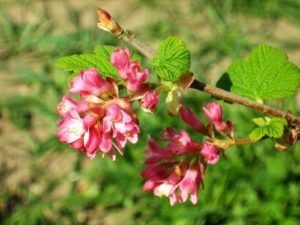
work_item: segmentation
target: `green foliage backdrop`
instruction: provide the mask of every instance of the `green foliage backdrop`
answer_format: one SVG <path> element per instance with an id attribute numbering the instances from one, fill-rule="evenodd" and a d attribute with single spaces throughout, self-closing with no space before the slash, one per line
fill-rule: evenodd
<path id="1" fill-rule="evenodd" d="M 142 191 L 143 183 L 139 173 L 143 167 L 143 154 L 146 144 L 146 137 L 149 132 L 155 136 L 167 126 L 181 128 L 178 119 L 168 117 L 161 106 L 155 116 L 139 112 L 143 129 L 140 143 L 127 147 L 124 157 L 119 157 L 114 163 L 105 158 L 87 159 L 85 155 L 78 153 L 57 141 L 55 133 L 58 118 L 55 111 L 56 105 L 67 89 L 66 85 L 70 78 L 64 71 L 54 67 L 55 61 L 61 57 L 73 54 L 91 53 L 97 45 L 110 45 L 125 46 L 124 43 L 97 29 L 96 24 L 95 8 L 99 6 L 107 9 L 126 27 L 133 30 L 137 36 L 155 49 L 169 35 L 180 36 L 191 51 L 192 71 L 196 72 L 197 78 L 214 84 L 233 60 L 246 54 L 256 45 L 263 43 L 283 49 L 289 56 L 293 63 L 300 66 L 300 17 L 300 4 L 298 0 L 236 1 L 226 0 L 222 1 L 190 0 L 171 1 L 147 0 L 114 0 L 88 1 L 62 0 L 52 1 L 6 0 L 0 2 L 0 144 L 0 224 L 8 225 L 69 224 L 168 224 L 183 225 L 187 224 L 206 225 L 226 224 L 231 225 L 262 224 L 297 225 L 300 220 L 300 145 L 296 145 L 288 152 L 280 152 L 275 150 L 271 141 L 230 149 L 216 166 L 208 168 L 204 189 L 200 191 L 200 202 L 195 206 L 188 204 L 171 207 L 166 199 L 160 199 Z M 236 124 L 237 136 L 246 136 L 256 125 L 249 123 L 249 118 L 262 116 L 239 106 L 224 104 L 226 117 Z M 205 101 L 212 99 L 205 94 L 191 91 L 185 95 L 185 102 L 199 112 Z M 299 96 L 284 102 L 279 100 L 275 106 L 293 110 L 296 115 L 300 115 Z"/>

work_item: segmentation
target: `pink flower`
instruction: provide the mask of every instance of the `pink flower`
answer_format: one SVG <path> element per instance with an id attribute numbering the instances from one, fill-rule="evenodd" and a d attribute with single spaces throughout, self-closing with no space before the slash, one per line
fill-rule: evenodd
<path id="1" fill-rule="evenodd" d="M 144 191 L 153 191 L 154 196 L 164 196 L 168 198 L 172 206 L 177 202 L 180 203 L 186 202 L 189 197 L 193 204 L 197 204 L 199 187 L 203 183 L 204 177 L 205 167 L 202 163 L 200 156 L 199 158 L 200 147 L 199 143 L 195 144 L 185 131 L 177 132 L 170 128 L 161 135 L 162 139 L 168 141 L 167 147 L 163 148 L 157 145 L 153 139 L 149 138 L 148 145 L 146 152 L 146 159 L 145 161 L 146 167 L 142 173 L 142 175 L 146 180 L 144 187 Z"/>
<path id="2" fill-rule="evenodd" d="M 139 89 L 139 85 L 143 84 L 148 78 L 149 74 L 149 73 L 148 69 L 143 69 L 145 70 L 141 71 L 140 63 L 138 62 L 132 62 L 129 67 L 127 73 L 128 75 L 127 88 L 129 92 L 134 93 Z"/>
<path id="3" fill-rule="evenodd" d="M 83 138 L 84 142 L 84 146 L 86 153 L 89 158 L 94 158 L 96 155 L 98 147 L 99 149 L 100 139 L 100 131 L 99 126 L 93 126 L 86 132 L 85 133 Z"/>
<path id="4" fill-rule="evenodd" d="M 193 129 L 198 132 L 203 133 L 201 134 L 207 135 L 208 132 L 206 128 L 193 112 L 188 109 L 188 108 L 181 106 L 179 110 L 179 114 L 181 119 L 186 123 Z"/>
<path id="5" fill-rule="evenodd" d="M 221 106 L 217 103 L 215 102 L 214 102 L 207 104 L 204 108 L 203 106 L 203 110 L 206 115 L 212 123 L 220 123 L 222 120 L 222 110 Z"/>
<path id="6" fill-rule="evenodd" d="M 79 139 L 80 139 L 86 130 L 85 129 L 84 124 L 77 111 L 69 111 L 69 113 L 65 115 L 65 116 L 59 123 L 59 128 L 57 134 L 58 137 L 60 141 L 65 142 L 70 144 L 77 141 Z"/>
<path id="7" fill-rule="evenodd" d="M 140 103 L 143 109 L 143 110 L 152 112 L 156 107 L 158 103 L 159 99 L 159 97 L 156 91 L 154 90 L 152 91 L 150 91 L 145 94 L 141 100 Z"/>
<path id="8" fill-rule="evenodd" d="M 216 102 L 212 102 L 212 103 L 207 104 L 207 106 L 202 108 L 205 114 L 214 126 L 217 131 L 232 138 L 233 138 L 234 135 L 233 130 L 233 124 L 229 121 L 223 121 L 222 116 L 222 110 L 221 106 L 217 103 Z"/>
<path id="9" fill-rule="evenodd" d="M 204 143 L 201 150 L 201 154 L 207 162 L 209 164 L 216 164 L 219 159 L 220 153 L 219 149 L 215 145 L 205 142 L 207 143 Z"/>
<path id="10" fill-rule="evenodd" d="M 186 202 L 189 197 L 192 203 L 196 204 L 198 200 L 198 193 L 200 185 L 203 183 L 204 177 L 205 167 L 198 161 L 194 162 L 190 167 L 190 161 L 182 162 L 172 162 L 172 160 L 169 162 L 162 163 L 155 165 L 151 165 L 142 172 L 142 176 L 147 179 L 144 185 L 144 191 L 153 191 L 154 196 L 164 196 L 169 198 L 170 204 L 173 205 L 177 202 L 182 203 Z"/>
<path id="11" fill-rule="evenodd" d="M 64 116 L 71 110 L 74 110 L 78 112 L 82 112 L 88 110 L 88 104 L 87 102 L 83 100 L 78 102 L 74 100 L 70 97 L 68 96 L 64 96 L 61 101 L 58 105 L 57 107 L 57 111 L 59 115 Z"/>
<path id="12" fill-rule="evenodd" d="M 94 158 L 99 153 L 105 154 L 114 160 L 116 157 L 116 151 L 122 154 L 122 150 L 128 141 L 135 144 L 138 140 L 139 128 L 138 121 L 133 111 L 130 100 L 123 98 L 119 98 L 117 86 L 116 82 L 111 78 L 103 79 L 99 73 L 94 69 L 90 69 L 81 72 L 80 75 L 76 76 L 71 83 L 70 92 L 78 94 L 80 99 L 76 101 L 69 96 L 64 96 L 62 100 L 57 107 L 57 111 L 62 118 L 59 124 L 57 135 L 60 141 L 70 144 L 71 147 L 83 151 L 90 158 Z"/>
<path id="13" fill-rule="evenodd" d="M 110 59 L 112 64 L 116 67 L 119 73 L 119 75 L 125 82 L 126 87 L 129 94 L 130 95 L 139 95 L 144 94 L 147 90 L 148 92 L 148 85 L 144 85 L 149 75 L 149 73 L 148 69 L 146 69 L 142 70 L 141 67 L 140 63 L 135 61 L 131 61 L 130 56 L 129 50 L 127 48 L 123 49 L 117 48 L 112 54 Z"/>
<path id="14" fill-rule="evenodd" d="M 127 71 L 130 65 L 130 54 L 128 49 L 126 47 L 125 49 L 117 48 L 111 55 L 110 60 L 113 66 L 114 65 L 116 67 L 119 72 L 120 77 L 123 79 L 127 79 L 128 78 Z"/>
<path id="15" fill-rule="evenodd" d="M 137 121 L 116 104 L 111 104 L 107 110 L 106 116 L 103 119 L 103 132 L 105 133 L 112 132 L 112 136 L 117 139 L 116 140 L 118 144 L 118 147 L 123 148 L 128 140 L 132 143 L 136 143 L 138 139 L 139 127 L 137 123 Z"/>
<path id="16" fill-rule="evenodd" d="M 198 196 L 199 186 L 203 183 L 204 179 L 205 168 L 203 164 L 199 163 L 195 163 L 194 165 L 187 169 L 184 176 L 178 185 L 180 190 L 181 190 L 180 198 L 182 202 L 185 202 L 188 198 L 190 195 L 190 201 L 194 204 L 196 204 L 198 200 Z"/>
<path id="17" fill-rule="evenodd" d="M 93 95 L 98 96 L 105 93 L 105 94 L 114 92 L 114 88 L 110 80 L 104 80 L 101 76 L 96 69 L 87 69 L 89 70 L 85 70 L 81 71 L 80 75 L 75 77 L 71 82 L 70 92 L 72 93 L 76 93 L 82 95 L 92 94 Z"/>
<path id="18" fill-rule="evenodd" d="M 154 140 L 150 137 L 148 139 L 148 147 L 145 152 L 146 158 L 145 163 L 148 164 L 154 164 L 162 160 L 166 160 L 167 159 L 171 160 L 172 159 L 174 155 L 172 151 L 166 150 L 157 145 Z"/>
<path id="19" fill-rule="evenodd" d="M 160 138 L 163 140 L 169 141 L 167 148 L 175 155 L 179 155 L 188 152 L 194 152 L 199 151 L 201 145 L 199 143 L 195 142 L 192 141 L 187 132 L 183 130 L 179 132 L 176 132 L 174 129 L 170 128 L 166 128 L 164 132 L 160 135 Z"/>

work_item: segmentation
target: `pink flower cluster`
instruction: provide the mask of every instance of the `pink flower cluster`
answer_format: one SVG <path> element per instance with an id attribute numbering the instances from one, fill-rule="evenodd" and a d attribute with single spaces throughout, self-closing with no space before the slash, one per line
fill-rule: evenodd
<path id="1" fill-rule="evenodd" d="M 180 203 L 186 202 L 189 198 L 193 204 L 196 204 L 198 200 L 199 187 L 203 184 L 206 166 L 209 164 L 214 164 L 218 162 L 222 150 L 210 140 L 202 142 L 196 141 L 191 139 L 187 132 L 183 130 L 177 133 L 173 128 L 168 128 L 160 136 L 161 139 L 167 142 L 166 147 L 160 147 L 153 139 L 149 138 L 145 161 L 146 167 L 142 173 L 142 175 L 146 180 L 144 187 L 144 191 L 153 191 L 154 195 L 159 196 L 164 196 L 169 198 L 171 206 L 177 202 Z M 204 125 L 188 108 L 181 107 L 179 113 L 182 120 L 186 123 L 194 130 L 206 136 L 210 137 L 210 133 L 209 128 Z M 203 108 L 204 111 L 212 123 L 223 124 L 222 117 L 222 111 L 220 110 L 220 105 L 216 103 L 212 103 Z M 215 128 L 218 132 L 219 125 Z M 232 131 L 232 125 L 229 129 Z M 225 129 L 219 130 L 223 132 Z"/>
<path id="2" fill-rule="evenodd" d="M 118 49 L 114 50 L 116 51 L 111 55 L 111 62 L 117 69 L 121 78 L 124 80 L 126 88 L 127 88 L 129 96 L 135 99 L 139 99 L 141 107 L 146 111 L 149 112 L 153 111 L 156 107 L 159 100 L 158 94 L 156 90 L 151 90 L 149 86 L 145 81 L 146 81 L 149 75 L 148 69 L 141 70 L 140 62 L 131 61 L 130 56 L 129 49 Z"/>
<path id="3" fill-rule="evenodd" d="M 155 109 L 158 101 L 158 95 L 155 90 L 151 90 L 145 82 L 148 77 L 148 69 L 142 71 L 139 62 L 130 62 L 130 55 L 128 49 L 116 49 L 111 56 L 111 62 L 117 69 L 121 78 L 125 81 L 128 92 L 132 96 L 120 97 L 118 87 L 116 81 L 111 78 L 104 79 L 96 69 L 89 69 L 83 71 L 71 81 L 69 92 L 79 96 L 76 100 L 69 95 L 64 96 L 57 107 L 57 112 L 62 118 L 59 123 L 57 135 L 60 141 L 67 143 L 75 149 L 85 152 L 89 158 L 94 158 L 98 152 L 105 154 L 115 160 L 116 155 L 116 151 L 122 154 L 122 150 L 128 141 L 135 144 L 138 140 L 138 135 L 140 131 L 138 120 L 133 111 L 131 97 L 135 97 L 140 100 L 142 108 L 151 111 Z"/>

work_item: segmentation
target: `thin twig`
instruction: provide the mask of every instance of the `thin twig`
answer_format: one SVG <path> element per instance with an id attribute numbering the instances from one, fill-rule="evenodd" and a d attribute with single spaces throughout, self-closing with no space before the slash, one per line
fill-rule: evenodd
<path id="1" fill-rule="evenodd" d="M 290 125 L 300 126 L 300 118 L 293 115 L 289 112 L 285 112 L 280 110 L 251 100 L 231 93 L 222 89 L 207 84 L 198 80 L 194 80 L 190 87 L 204 92 L 227 101 L 238 104 L 243 105 L 256 111 L 258 111 L 270 116 L 281 117 L 286 119 Z M 115 36 L 122 39 L 133 47 L 135 48 L 148 58 L 151 59 L 153 58 L 155 54 L 153 50 L 141 42 L 134 36 L 132 32 L 127 31 L 122 28 L 117 21 L 112 18 L 109 13 L 102 9 L 98 8 L 97 12 L 99 20 L 98 27 L 113 34 Z"/>

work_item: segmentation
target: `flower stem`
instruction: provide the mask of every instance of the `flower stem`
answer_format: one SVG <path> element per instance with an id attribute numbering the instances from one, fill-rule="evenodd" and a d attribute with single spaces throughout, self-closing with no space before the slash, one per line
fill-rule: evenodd
<path id="1" fill-rule="evenodd" d="M 255 141 L 254 141 L 249 138 L 239 138 L 235 139 L 227 140 L 222 140 L 216 139 L 212 140 L 212 143 L 217 146 L 223 149 L 226 149 L 233 146 L 238 145 L 251 144 L 257 142 Z"/>

